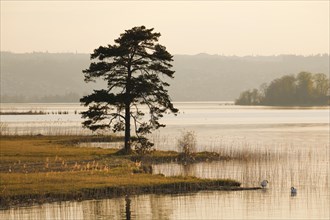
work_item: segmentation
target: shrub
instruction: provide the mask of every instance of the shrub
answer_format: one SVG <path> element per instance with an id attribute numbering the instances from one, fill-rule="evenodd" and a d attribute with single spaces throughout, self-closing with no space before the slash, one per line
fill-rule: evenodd
<path id="1" fill-rule="evenodd" d="M 131 138 L 132 142 L 132 146 L 134 147 L 137 154 L 142 155 L 150 154 L 154 149 L 153 148 L 154 144 L 150 142 L 147 138 L 141 136 L 137 138 L 135 137 L 133 137 Z"/>
<path id="2" fill-rule="evenodd" d="M 182 132 L 181 136 L 177 141 L 177 146 L 179 150 L 183 155 L 186 158 L 191 158 L 193 153 L 197 152 L 196 151 L 196 143 L 197 145 L 196 134 L 192 131 L 184 131 L 186 132 Z"/>
<path id="3" fill-rule="evenodd" d="M 8 134 L 8 124 L 4 122 L 0 122 L 0 135 L 4 135 Z"/>

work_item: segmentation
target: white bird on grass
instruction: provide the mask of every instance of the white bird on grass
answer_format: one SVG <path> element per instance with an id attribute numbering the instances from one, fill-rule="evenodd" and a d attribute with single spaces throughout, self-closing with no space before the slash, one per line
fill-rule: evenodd
<path id="1" fill-rule="evenodd" d="M 262 188 L 263 188 L 267 187 L 268 181 L 269 180 L 263 180 L 261 183 Z"/>

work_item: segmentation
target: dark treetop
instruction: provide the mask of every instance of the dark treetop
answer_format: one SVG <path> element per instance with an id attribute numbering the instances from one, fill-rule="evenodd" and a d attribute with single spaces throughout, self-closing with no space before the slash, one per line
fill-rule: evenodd
<path id="1" fill-rule="evenodd" d="M 153 130 L 166 126 L 158 122 L 164 114 L 169 112 L 175 114 L 179 111 L 173 105 L 166 89 L 170 85 L 163 79 L 167 77 L 173 78 L 174 71 L 171 70 L 172 55 L 167 51 L 165 47 L 156 43 L 161 33 L 156 33 L 151 29 L 141 26 L 127 30 L 116 39 L 114 45 L 109 45 L 105 47 L 101 46 L 97 49 L 91 55 L 92 62 L 89 68 L 83 71 L 86 83 L 94 80 L 100 78 L 107 82 L 107 89 L 95 90 L 92 94 L 85 96 L 80 100 L 85 106 L 89 106 L 88 110 L 82 113 L 82 117 L 86 119 L 82 125 L 94 131 L 100 129 L 112 129 L 114 132 L 125 131 L 125 152 L 130 153 L 132 143 L 137 150 L 143 151 L 149 149 L 153 144 L 148 141 L 144 136 Z M 132 138 L 130 133 L 131 119 L 134 125 L 136 137 Z M 146 111 L 141 111 L 141 106 L 147 107 L 148 116 L 145 116 Z"/>

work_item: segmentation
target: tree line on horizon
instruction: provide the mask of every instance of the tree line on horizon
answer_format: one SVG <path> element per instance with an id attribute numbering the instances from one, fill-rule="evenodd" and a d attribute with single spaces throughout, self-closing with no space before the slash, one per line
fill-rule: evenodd
<path id="1" fill-rule="evenodd" d="M 40 96 L 26 96 L 21 94 L 19 95 L 9 95 L 3 94 L 5 95 L 0 94 L 0 103 L 75 103 L 79 102 L 80 96 L 80 95 L 74 92 L 67 92 L 69 93 L 61 94 L 48 95 Z"/>
<path id="2" fill-rule="evenodd" d="M 241 93 L 239 97 L 235 101 L 235 105 L 266 105 L 275 106 L 279 105 L 284 106 L 300 106 L 323 105 L 330 105 L 329 92 L 329 77 L 323 73 L 319 73 L 301 72 L 296 75 L 285 75 L 272 81 L 268 85 L 265 83 L 261 85 L 259 89 L 253 89 L 247 90 Z"/>

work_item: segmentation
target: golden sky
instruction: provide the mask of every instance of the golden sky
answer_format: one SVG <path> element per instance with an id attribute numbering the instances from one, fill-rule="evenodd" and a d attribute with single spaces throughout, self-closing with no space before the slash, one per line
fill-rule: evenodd
<path id="1" fill-rule="evenodd" d="M 232 55 L 259 55 L 298 54 L 305 55 L 323 53 L 329 53 L 329 1 L 173 1 L 51 1 L 1 1 L 1 51 L 24 52 L 69 52 L 90 53 L 101 45 L 113 44 L 113 40 L 118 37 L 120 33 L 135 26 L 144 25 L 148 28 L 154 27 L 156 31 L 161 33 L 160 43 L 166 46 L 171 54 L 193 54 L 202 53 Z"/>

